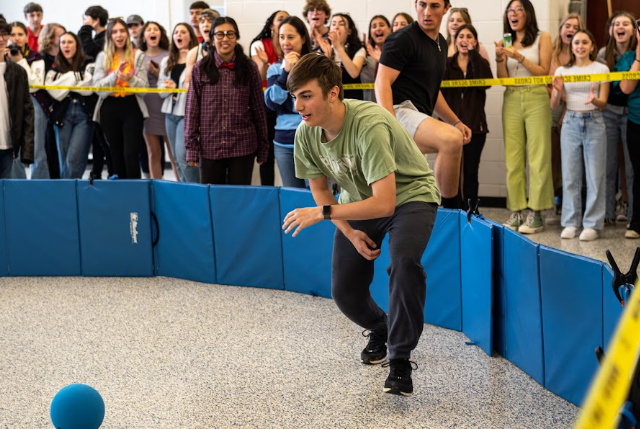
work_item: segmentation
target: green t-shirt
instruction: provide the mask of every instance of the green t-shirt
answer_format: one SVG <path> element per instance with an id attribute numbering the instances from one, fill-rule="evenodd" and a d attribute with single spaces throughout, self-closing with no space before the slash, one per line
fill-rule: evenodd
<path id="1" fill-rule="evenodd" d="M 413 139 L 401 124 L 387 111 L 379 105 L 369 102 L 345 99 L 344 103 L 346 107 L 345 119 L 339 135 L 331 141 L 323 142 L 324 138 L 320 127 L 310 127 L 303 123 L 298 127 L 295 138 L 294 153 L 296 176 L 303 179 L 310 179 L 325 176 L 330 178 L 342 188 L 339 203 L 346 203 L 360 201 L 373 196 L 371 184 L 395 172 L 396 188 L 396 207 L 414 201 L 440 203 L 440 193 L 433 173 L 424 156 L 417 147 Z"/>

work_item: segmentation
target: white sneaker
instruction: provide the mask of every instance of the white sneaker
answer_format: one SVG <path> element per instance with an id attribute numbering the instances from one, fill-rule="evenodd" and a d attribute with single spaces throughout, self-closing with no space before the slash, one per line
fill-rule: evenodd
<path id="1" fill-rule="evenodd" d="M 597 230 L 590 228 L 585 228 L 580 235 L 579 238 L 580 241 L 591 241 L 595 240 L 599 238 L 599 234 Z"/>
<path id="2" fill-rule="evenodd" d="M 627 229 L 625 233 L 625 238 L 632 239 L 636 239 L 640 238 L 640 234 L 634 230 L 630 229 Z"/>
<path id="3" fill-rule="evenodd" d="M 563 239 L 572 239 L 576 237 L 577 229 L 576 227 L 568 226 L 569 227 L 565 227 L 561 233 L 560 237 Z"/>

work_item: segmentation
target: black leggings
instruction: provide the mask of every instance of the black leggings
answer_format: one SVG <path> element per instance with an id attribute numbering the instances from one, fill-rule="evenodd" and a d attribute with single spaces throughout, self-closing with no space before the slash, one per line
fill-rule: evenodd
<path id="1" fill-rule="evenodd" d="M 254 163 L 256 153 L 243 156 L 216 160 L 212 160 L 200 158 L 200 182 L 203 184 L 217 184 L 240 185 L 251 185 Z"/>
<path id="2" fill-rule="evenodd" d="M 627 143 L 630 161 L 634 171 L 639 173 L 634 174 L 633 185 L 633 215 L 630 224 L 630 229 L 640 233 L 640 152 L 640 125 L 628 120 L 627 127 Z"/>
<path id="3" fill-rule="evenodd" d="M 139 161 L 140 145 L 142 140 L 143 126 L 144 119 L 137 100 L 136 96 L 115 97 L 109 96 L 103 102 L 100 112 L 100 123 L 105 133 L 110 150 L 115 174 L 121 179 L 140 179 L 141 175 Z"/>
<path id="4" fill-rule="evenodd" d="M 478 187 L 479 189 L 478 173 L 481 156 L 486 140 L 486 134 L 476 134 L 474 133 L 470 142 L 463 146 L 463 180 L 462 184 L 463 204 L 464 209 L 468 208 L 468 200 L 471 199 L 474 207 L 478 197 Z"/>

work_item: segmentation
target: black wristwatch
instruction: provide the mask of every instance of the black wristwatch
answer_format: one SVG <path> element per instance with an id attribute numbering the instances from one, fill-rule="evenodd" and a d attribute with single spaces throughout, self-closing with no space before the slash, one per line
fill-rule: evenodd
<path id="1" fill-rule="evenodd" d="M 322 209 L 322 213 L 325 220 L 330 220 L 331 218 L 331 205 L 323 205 Z"/>

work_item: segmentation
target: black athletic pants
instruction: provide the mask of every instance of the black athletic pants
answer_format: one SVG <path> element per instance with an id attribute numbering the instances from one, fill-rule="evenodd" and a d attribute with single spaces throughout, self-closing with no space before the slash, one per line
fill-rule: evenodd
<path id="1" fill-rule="evenodd" d="M 256 157 L 255 153 L 243 156 L 216 160 L 212 160 L 201 158 L 200 163 L 200 183 L 207 184 L 251 185 L 254 162 Z"/>
<path id="2" fill-rule="evenodd" d="M 349 221 L 350 225 L 355 229 L 363 231 L 380 247 L 386 234 L 389 233 L 389 250 L 391 263 L 387 270 L 390 276 L 389 287 L 389 317 L 373 300 L 369 289 L 374 276 L 374 261 L 369 261 L 359 254 L 351 242 L 337 228 L 334 239 L 332 266 L 332 296 L 339 309 L 351 320 L 365 329 L 378 331 L 388 329 L 388 346 L 390 359 L 409 358 L 412 350 L 416 347 L 423 328 L 426 293 L 426 276 L 421 261 L 434 225 L 437 211 L 437 205 L 421 202 L 410 202 L 396 208 L 395 212 L 391 217 L 362 221 Z"/>
<path id="3" fill-rule="evenodd" d="M 116 97 L 110 96 L 103 101 L 100 112 L 100 123 L 108 142 L 111 154 L 114 172 L 121 179 L 137 179 L 141 178 L 139 159 L 140 145 L 142 140 L 143 124 L 144 119 L 135 95 L 134 96 Z"/>

